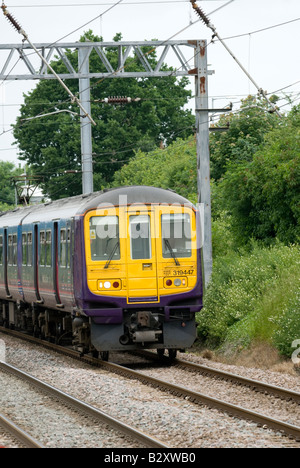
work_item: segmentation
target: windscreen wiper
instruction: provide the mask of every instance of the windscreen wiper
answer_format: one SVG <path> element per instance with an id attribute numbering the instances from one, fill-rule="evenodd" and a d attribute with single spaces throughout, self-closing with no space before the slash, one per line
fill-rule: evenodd
<path id="1" fill-rule="evenodd" d="M 170 243 L 169 240 L 164 238 L 163 240 L 164 240 L 165 245 L 170 252 L 171 255 L 174 260 L 175 264 L 178 266 L 180 266 L 180 264 L 177 257 L 176 257 L 175 253 L 172 248 Z"/>
<path id="2" fill-rule="evenodd" d="M 115 253 L 116 253 L 117 249 L 120 245 L 120 243 L 118 240 L 117 242 L 112 250 L 110 255 L 104 268 L 104 269 L 108 269 L 109 266 Z"/>

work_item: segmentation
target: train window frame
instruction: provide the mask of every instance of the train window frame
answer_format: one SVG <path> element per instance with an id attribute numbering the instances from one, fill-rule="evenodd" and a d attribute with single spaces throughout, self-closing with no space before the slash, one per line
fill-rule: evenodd
<path id="1" fill-rule="evenodd" d="M 190 213 L 182 212 L 184 213 L 178 213 L 162 213 L 160 219 L 161 229 L 162 251 L 162 257 L 167 260 L 174 258 L 176 259 L 183 258 L 191 258 L 193 250 L 192 244 L 193 240 L 192 233 L 192 218 Z M 186 227 L 187 225 L 185 221 L 188 217 L 189 223 L 189 232 L 187 237 Z M 167 225 L 164 219 L 168 222 L 168 226 L 169 230 L 167 232 L 163 230 Z M 187 243 L 191 244 L 189 248 L 187 248 Z M 176 240 L 181 241 L 181 245 Z M 177 235 L 174 233 L 177 229 Z M 173 237 L 171 234 L 173 230 Z M 177 217 L 178 221 L 175 221 Z M 177 222 L 177 228 L 175 222 Z M 185 245 L 182 243 L 185 242 Z"/>
<path id="2" fill-rule="evenodd" d="M 17 266 L 17 233 L 13 233 L 8 235 L 8 266 Z"/>
<path id="3" fill-rule="evenodd" d="M 13 266 L 17 266 L 17 248 L 18 238 L 17 233 L 13 233 Z"/>
<path id="4" fill-rule="evenodd" d="M 23 266 L 27 266 L 28 264 L 28 234 L 27 232 L 23 232 L 22 235 L 22 264 Z"/>
<path id="5" fill-rule="evenodd" d="M 152 247 L 151 224 L 151 218 L 150 214 L 134 214 L 129 216 L 129 226 L 130 246 L 130 250 L 131 260 L 148 260 L 152 259 Z M 143 222 L 143 218 L 146 219 L 147 217 L 147 223 L 142 224 L 147 224 L 147 237 L 146 234 L 146 230 L 140 226 L 138 230 L 138 226 Z M 135 235 L 133 235 L 132 227 L 135 226 Z M 140 230 L 141 232 L 142 235 L 140 235 Z M 147 242 L 144 240 L 147 239 Z M 145 255 L 142 254 L 145 252 Z"/>
<path id="6" fill-rule="evenodd" d="M 45 243 L 45 266 L 51 268 L 52 266 L 52 231 L 50 230 L 46 230 Z"/>
<path id="7" fill-rule="evenodd" d="M 39 263 L 41 267 L 44 267 L 46 263 L 45 264 L 46 240 L 46 235 L 45 230 L 41 230 L 40 233 L 39 237 L 40 249 L 40 259 Z"/>
<path id="8" fill-rule="evenodd" d="M 61 228 L 60 231 L 60 240 L 59 259 L 59 266 L 62 268 L 66 268 L 67 260 L 67 232 L 66 228 Z"/>
<path id="9" fill-rule="evenodd" d="M 4 239 L 3 235 L 0 235 L 0 264 L 2 267 L 3 263 L 3 251 L 4 243 Z"/>
<path id="10" fill-rule="evenodd" d="M 8 266 L 12 266 L 13 265 L 12 260 L 13 255 L 12 252 L 13 239 L 11 234 L 8 234 L 7 244 L 8 246 L 8 256 L 7 260 Z"/>
<path id="11" fill-rule="evenodd" d="M 98 214 L 90 216 L 89 221 L 89 228 L 90 252 L 90 257 L 92 262 L 105 262 L 118 261 L 121 259 L 120 236 L 120 220 L 118 215 L 96 215 Z M 114 239 L 116 240 L 115 244 L 109 245 L 109 242 Z M 116 234 L 112 237 L 109 236 L 109 233 Z M 104 232 L 108 232 L 108 235 L 104 236 Z M 109 230 L 111 229 L 115 230 L 112 232 Z M 96 220 L 99 222 L 92 222 Z M 105 228 L 107 223 L 107 230 Z M 104 228 L 103 232 L 101 228 Z"/>
<path id="12" fill-rule="evenodd" d="M 69 227 L 67 228 L 66 239 L 67 246 L 66 261 L 66 268 L 71 268 L 71 228 Z"/>
<path id="13" fill-rule="evenodd" d="M 27 235 L 27 252 L 28 250 L 27 257 L 27 266 L 32 266 L 33 264 L 33 236 L 32 232 L 28 232 Z"/>

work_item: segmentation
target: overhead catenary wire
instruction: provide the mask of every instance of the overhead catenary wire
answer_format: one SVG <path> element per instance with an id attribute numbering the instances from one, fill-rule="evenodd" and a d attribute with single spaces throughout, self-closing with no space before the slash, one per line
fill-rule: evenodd
<path id="1" fill-rule="evenodd" d="M 266 100 L 272 109 L 280 118 L 282 117 L 280 113 L 274 104 L 270 100 L 267 96 L 267 93 L 260 87 L 249 73 L 233 53 L 231 50 L 220 36 L 217 31 L 214 25 L 210 21 L 208 17 L 204 12 L 197 4 L 195 0 L 190 0 L 193 8 L 200 18 L 205 25 L 213 31 L 213 40 L 216 36 L 218 39 L 225 48 L 236 62 L 249 79 L 257 89 L 259 94 L 263 96 Z"/>
<path id="2" fill-rule="evenodd" d="M 136 3 L 138 3 L 137 1 Z M 187 1 L 188 1 L 189 0 L 187 0 Z"/>
<path id="3" fill-rule="evenodd" d="M 84 7 L 84 8 L 88 7 L 109 6 L 114 4 L 109 2 L 105 2 L 101 2 L 93 3 L 72 3 L 66 4 L 62 3 L 58 4 L 47 4 L 17 5 L 13 5 L 13 8 L 47 8 L 72 7 L 70 8 L 77 7 Z M 139 6 L 155 4 L 167 4 L 186 3 L 190 0 L 148 0 L 142 1 L 132 0 L 122 4 L 124 6 L 139 5 Z M 214 2 L 220 2 L 220 0 L 208 0 L 202 0 L 209 3 Z M 221 0 L 222 2 L 227 0 Z"/>
<path id="4" fill-rule="evenodd" d="M 71 98 L 72 102 L 75 102 L 79 106 L 83 113 L 83 117 L 87 117 L 93 125 L 96 125 L 95 121 L 92 118 L 82 105 L 80 101 L 70 90 L 44 57 L 30 40 L 27 34 L 24 30 L 18 23 L 16 19 L 9 13 L 5 4 L 4 5 L 4 0 L 2 0 L 2 4 L 1 8 L 4 15 L 16 29 L 18 33 L 22 35 L 25 41 L 27 41 L 37 54 L 43 62 L 50 70 L 61 85 L 67 92 Z"/>

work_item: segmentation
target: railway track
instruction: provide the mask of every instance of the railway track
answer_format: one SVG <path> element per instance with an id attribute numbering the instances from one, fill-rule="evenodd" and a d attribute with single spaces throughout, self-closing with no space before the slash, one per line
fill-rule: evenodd
<path id="1" fill-rule="evenodd" d="M 84 417 L 110 427 L 127 437 L 145 447 L 154 448 L 167 448 L 167 446 L 158 440 L 126 424 L 96 408 L 50 385 L 4 362 L 0 362 L 0 372 L 4 372 L 30 384 L 30 386 L 41 391 L 54 400 L 64 405 L 74 411 L 82 413 Z M 3 416 L 0 420 L 0 424 L 11 433 L 26 446 L 30 448 L 43 448 L 42 444 L 30 436 L 23 430 L 18 427 L 13 423 Z"/>
<path id="2" fill-rule="evenodd" d="M 8 434 L 11 439 L 16 441 L 17 445 L 22 447 L 29 448 L 44 448 L 42 444 L 35 439 L 20 427 L 15 424 L 14 422 L 7 418 L 2 414 L 0 414 L 0 426 L 4 432 Z"/>
<path id="3" fill-rule="evenodd" d="M 192 402 L 219 410 L 228 414 L 231 416 L 254 422 L 260 427 L 269 428 L 277 432 L 279 432 L 300 442 L 300 427 L 290 424 L 284 422 L 268 416 L 216 398 L 208 396 L 202 393 L 191 390 L 181 385 L 177 385 L 148 375 L 120 365 L 105 362 L 101 365 L 111 371 L 114 370 L 115 372 L 128 378 L 133 378 L 153 387 L 163 390 L 177 396 L 180 396 Z M 291 392 L 287 390 L 277 388 L 279 394 L 285 393 L 286 397 Z M 297 395 L 300 399 L 300 394 Z"/>
<path id="4" fill-rule="evenodd" d="M 220 380 L 231 382 L 239 386 L 244 386 L 252 390 L 266 394 L 289 401 L 293 400 L 295 403 L 300 404 L 300 393 L 287 389 L 260 381 L 243 377 L 239 375 L 217 369 L 209 366 L 197 364 L 181 359 L 176 359 L 172 361 L 172 366 L 194 373 Z M 141 356 L 149 360 L 153 360 L 157 361 L 160 359 L 152 352 L 139 352 L 141 353 L 134 353 Z M 168 363 L 167 356 L 162 362 Z"/>
<path id="5" fill-rule="evenodd" d="M 74 350 L 58 347 L 50 343 L 41 342 L 41 344 L 55 351 L 58 351 L 90 364 L 95 365 L 130 379 L 136 379 L 143 383 L 181 397 L 198 404 L 217 409 L 234 417 L 254 422 L 261 427 L 268 428 L 294 439 L 300 442 L 300 427 L 257 412 L 242 407 L 189 389 L 160 379 L 115 363 L 102 361 L 88 356 L 80 357 Z M 208 374 L 215 378 L 232 381 L 236 384 L 246 386 L 255 390 L 289 400 L 299 404 L 300 400 L 300 394 L 292 391 L 235 375 L 219 371 L 215 369 L 198 365 L 181 360 L 175 360 L 174 364 L 193 371 Z M 31 337 L 29 341 L 34 341 Z"/>

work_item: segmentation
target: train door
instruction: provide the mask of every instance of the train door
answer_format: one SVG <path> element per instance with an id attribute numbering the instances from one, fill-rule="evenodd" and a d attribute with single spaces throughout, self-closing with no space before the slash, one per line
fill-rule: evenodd
<path id="1" fill-rule="evenodd" d="M 141 303 L 158 302 L 158 289 L 157 264 L 155 234 L 155 221 L 154 212 L 149 210 L 139 210 L 135 208 L 127 211 L 127 225 L 128 229 L 127 244 L 127 287 L 128 303 Z"/>
<path id="2" fill-rule="evenodd" d="M 61 302 L 59 288 L 59 280 L 58 265 L 59 251 L 58 244 L 59 246 L 58 239 L 59 232 L 58 227 L 58 222 L 54 222 L 54 257 L 53 274 L 53 278 L 54 288 L 57 305 L 62 305 Z"/>
<path id="3" fill-rule="evenodd" d="M 39 287 L 39 239 L 38 224 L 34 224 L 33 239 L 33 257 L 34 279 L 34 286 L 36 298 L 38 303 L 41 303 L 42 301 L 40 294 Z"/>
<path id="4" fill-rule="evenodd" d="M 60 306 L 64 305 L 66 307 L 73 307 L 74 305 L 72 267 L 72 224 L 70 220 L 61 221 L 57 224 L 58 228 L 58 234 L 57 245 L 58 253 L 58 275 L 57 288 L 59 291 Z"/>
<path id="5" fill-rule="evenodd" d="M 5 227 L 4 231 L 3 244 L 3 256 L 4 276 L 4 281 L 7 299 L 8 298 L 12 297 L 11 296 L 8 285 L 8 237 L 7 230 Z"/>

